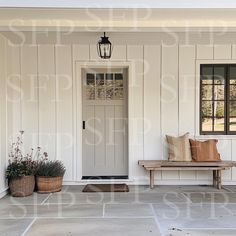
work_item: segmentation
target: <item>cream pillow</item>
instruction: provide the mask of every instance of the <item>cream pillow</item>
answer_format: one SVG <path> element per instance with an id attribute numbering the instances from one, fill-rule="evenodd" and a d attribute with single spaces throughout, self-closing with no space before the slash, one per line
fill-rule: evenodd
<path id="1" fill-rule="evenodd" d="M 185 135 L 177 137 L 174 137 L 166 135 L 168 147 L 168 160 L 171 161 L 192 161 L 190 144 L 189 139 L 189 133 L 186 133 Z"/>

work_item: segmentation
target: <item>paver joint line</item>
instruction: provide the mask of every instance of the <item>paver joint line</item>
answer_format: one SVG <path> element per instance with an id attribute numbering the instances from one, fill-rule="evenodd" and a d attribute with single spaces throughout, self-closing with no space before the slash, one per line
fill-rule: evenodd
<path id="1" fill-rule="evenodd" d="M 37 218 L 34 218 L 32 221 L 25 230 L 21 236 L 25 236 L 26 234 L 35 222 Z"/>
<path id="2" fill-rule="evenodd" d="M 159 187 L 147 192 L 145 187 L 139 187 L 131 188 L 131 192 L 126 194 L 112 194 L 110 199 L 108 194 L 102 195 L 101 200 L 97 202 L 96 194 L 82 194 L 80 189 L 72 188 L 67 188 L 65 192 L 58 193 L 45 196 L 35 194 L 34 196 L 26 199 L 18 199 L 14 201 L 10 197 L 0 200 L 0 209 L 2 212 L 0 219 L 0 234 L 12 230 L 3 224 L 7 220 L 12 220 L 10 224 L 14 229 L 14 226 L 20 227 L 19 235 L 24 236 L 33 235 L 38 228 L 41 222 L 55 222 L 59 225 L 63 224 L 80 223 L 83 227 L 87 225 L 99 223 L 103 222 L 102 225 L 112 221 L 110 230 L 115 230 L 114 225 L 118 222 L 141 222 L 136 226 L 145 227 L 149 226 L 159 230 L 161 235 L 175 235 L 176 231 L 171 231 L 171 229 L 181 229 L 183 235 L 185 230 L 200 231 L 204 231 L 211 230 L 215 232 L 223 230 L 235 230 L 236 236 L 236 228 L 235 224 L 236 216 L 236 188 L 233 186 L 228 186 L 221 190 L 216 190 L 208 186 L 184 186 L 180 187 L 176 186 L 159 186 Z M 20 217 L 12 219 L 11 214 L 19 215 L 22 206 L 27 212 L 24 218 L 23 225 Z M 169 203 L 173 204 L 178 210 L 181 215 L 173 219 L 167 216 L 174 216 L 176 209 L 170 206 Z M 191 212 L 191 216 L 199 220 L 190 221 L 193 218 L 186 218 L 186 209 Z M 212 211 L 212 207 L 214 207 L 214 213 L 218 215 L 213 215 L 214 219 L 209 218 Z M 221 207 L 222 203 L 228 203 L 224 212 Z M 31 215 L 35 208 L 39 217 L 35 214 Z M 130 230 L 134 230 L 133 225 L 128 225 Z M 73 203 L 67 196 L 73 196 Z M 57 225 L 51 224 L 56 229 Z M 91 203 L 86 203 L 88 199 Z M 210 198 L 212 194 L 214 198 Z M 64 214 L 58 214 L 60 212 Z"/>

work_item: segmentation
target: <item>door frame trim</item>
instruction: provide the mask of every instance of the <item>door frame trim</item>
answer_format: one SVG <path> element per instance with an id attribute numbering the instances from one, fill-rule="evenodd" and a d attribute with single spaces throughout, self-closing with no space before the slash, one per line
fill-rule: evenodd
<path id="1" fill-rule="evenodd" d="M 128 70 L 127 96 L 128 102 L 128 115 L 127 113 L 128 119 L 128 181 L 133 180 L 132 167 L 132 160 L 134 160 L 133 155 L 133 150 L 132 146 L 135 148 L 132 144 L 131 136 L 132 138 L 135 130 L 131 126 L 131 118 L 134 117 L 132 106 L 134 101 L 132 99 L 133 89 L 135 86 L 135 78 L 132 76 L 135 74 L 133 70 L 134 68 L 133 63 L 130 61 L 99 61 L 75 61 L 75 72 L 76 102 L 75 100 L 76 106 L 75 124 L 76 128 L 76 143 L 75 143 L 77 151 L 76 160 L 76 181 L 81 182 L 87 182 L 87 180 L 82 180 L 82 151 L 83 147 L 82 142 L 82 116 L 83 104 L 82 95 L 83 97 L 82 88 L 82 70 L 90 68 L 102 68 L 107 67 L 120 68 L 124 68 Z"/>

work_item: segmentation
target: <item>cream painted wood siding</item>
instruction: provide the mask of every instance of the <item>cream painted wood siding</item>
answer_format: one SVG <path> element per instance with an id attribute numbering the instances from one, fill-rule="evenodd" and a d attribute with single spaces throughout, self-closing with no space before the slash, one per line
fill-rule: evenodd
<path id="1" fill-rule="evenodd" d="M 17 98 L 15 103 L 7 101 L 7 141 L 14 136 L 18 130 L 23 129 L 26 133 L 25 142 L 28 146 L 32 145 L 41 146 L 49 152 L 51 158 L 60 159 L 65 163 L 67 170 L 65 181 L 74 182 L 79 180 L 81 166 L 78 165 L 78 160 L 82 158 L 78 149 L 81 136 L 77 131 L 82 119 L 81 114 L 78 114 L 78 98 L 81 94 L 76 94 L 76 89 L 77 84 L 75 66 L 75 61 L 94 61 L 99 60 L 95 45 L 58 45 L 49 44 L 32 46 L 26 45 L 15 47 L 8 47 L 8 74 L 13 87 L 7 85 L 7 90 L 12 97 Z M 112 60 L 117 61 L 130 61 L 134 69 L 134 78 L 132 90 L 131 105 L 132 113 L 137 122 L 128 124 L 134 129 L 133 145 L 130 147 L 135 157 L 131 162 L 132 168 L 132 178 L 137 183 L 147 183 L 148 177 L 144 170 L 137 163 L 139 159 L 167 159 L 167 153 L 165 135 L 179 135 L 189 132 L 193 136 L 199 136 L 197 124 L 198 107 L 196 79 L 196 60 L 236 60 L 236 46 L 227 44 L 223 45 L 178 45 L 172 46 L 164 45 L 148 45 L 115 45 Z M 208 172 L 175 171 L 164 171 L 156 175 L 159 183 L 180 184 L 209 183 L 211 176 Z M 236 160 L 236 136 L 220 136 L 219 149 L 224 160 Z M 236 169 L 224 173 L 224 180 L 228 183 L 236 183 Z M 1 122 L 4 122 L 4 116 L 1 115 Z M 6 83 L 2 79 L 0 83 Z"/>
<path id="2" fill-rule="evenodd" d="M 0 198 L 5 195 L 6 188 L 5 169 L 7 162 L 7 141 L 8 143 L 7 136 L 7 122 L 7 93 L 6 86 L 7 88 L 7 83 L 6 76 L 7 78 L 6 70 L 7 42 L 5 38 L 0 35 L 0 87 Z"/>

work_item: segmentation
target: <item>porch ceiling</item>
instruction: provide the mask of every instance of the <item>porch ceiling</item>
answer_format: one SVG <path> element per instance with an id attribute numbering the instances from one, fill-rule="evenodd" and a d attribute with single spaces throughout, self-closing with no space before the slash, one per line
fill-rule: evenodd
<path id="1" fill-rule="evenodd" d="M 234 0 L 217 0 L 211 1 L 201 0 L 195 1 L 197 0 L 164 0 L 166 1 L 160 0 L 128 0 L 124 1 L 104 0 L 69 0 L 65 1 L 61 0 L 42 0 L 38 1 L 30 0 L 2 0 L 0 3 L 0 7 L 47 7 L 70 8 L 127 8 L 169 8 L 224 8 L 228 7 L 229 8 L 236 7 L 236 4 Z"/>
<path id="2" fill-rule="evenodd" d="M 112 8 L 85 8 L 76 9 L 44 8 L 0 8 L 0 31 L 40 31 L 44 30 L 51 31 L 96 32 L 103 31 L 128 32 L 128 31 L 137 32 L 165 32 L 174 31 L 178 32 L 195 31 L 236 31 L 236 8 L 226 9 L 190 9 L 178 8 L 180 9 L 166 8 L 159 9 L 161 8 L 145 8 L 120 9 Z"/>

